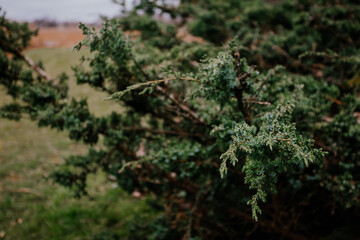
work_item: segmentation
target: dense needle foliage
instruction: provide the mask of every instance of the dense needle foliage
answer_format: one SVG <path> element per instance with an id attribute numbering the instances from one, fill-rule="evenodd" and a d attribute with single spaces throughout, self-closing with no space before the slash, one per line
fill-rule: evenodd
<path id="1" fill-rule="evenodd" d="M 100 31 L 80 24 L 86 38 L 73 49 L 89 48 L 93 55 L 80 61 L 89 63 L 90 71 L 75 65 L 74 72 L 78 84 L 88 84 L 110 95 L 106 100 L 119 102 L 123 110 L 104 117 L 97 117 L 90 112 L 85 99 L 70 99 L 67 95 L 67 77 L 63 75 L 51 80 L 37 66 L 32 65 L 36 73 L 25 66 L 26 58 L 21 52 L 27 45 L 32 34 L 25 25 L 7 21 L 4 15 L 0 21 L 0 83 L 15 102 L 1 107 L 0 116 L 16 120 L 27 114 L 42 126 L 68 131 L 70 138 L 90 145 L 88 155 L 69 157 L 64 165 L 50 174 L 55 182 L 73 189 L 77 196 L 87 195 L 86 182 L 87 176 L 101 169 L 115 179 L 120 187 L 131 193 L 135 191 L 155 197 L 154 207 L 163 213 L 150 223 L 136 222 L 130 239 L 308 239 L 316 238 L 335 239 L 350 239 L 359 236 L 360 170 L 360 76 L 360 4 L 355 1 L 278 1 L 269 3 L 257 1 L 244 1 L 182 0 L 176 5 L 163 1 L 140 0 L 134 2 L 134 8 L 119 19 L 105 20 Z M 103 239 L 116 239 L 116 235 L 108 234 Z M 102 145 L 101 149 L 92 147 L 100 141 Z"/>

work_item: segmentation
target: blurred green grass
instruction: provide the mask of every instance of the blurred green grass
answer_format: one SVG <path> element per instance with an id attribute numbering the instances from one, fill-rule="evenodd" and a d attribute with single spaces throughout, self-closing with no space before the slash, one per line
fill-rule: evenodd
<path id="1" fill-rule="evenodd" d="M 94 234 L 100 231 L 109 230 L 117 232 L 123 240 L 129 233 L 129 223 L 139 215 L 147 217 L 153 214 L 146 205 L 145 200 L 138 200 L 126 194 L 114 184 L 106 180 L 106 176 L 99 172 L 90 179 L 92 187 L 89 189 L 92 199 L 88 198 L 74 199 L 71 191 L 44 179 L 50 171 L 63 161 L 64 157 L 74 154 L 84 154 L 88 151 L 85 145 L 69 140 L 66 133 L 46 128 L 38 128 L 35 122 L 25 119 L 18 122 L 0 119 L 0 239 L 57 239 L 61 240 L 72 239 L 91 239 Z M 71 66 L 78 64 L 78 60 L 82 55 L 89 56 L 88 51 L 74 52 L 67 48 L 48 49 L 32 49 L 25 54 L 35 61 L 41 60 L 46 71 L 52 76 L 56 76 L 62 72 L 66 72 L 69 76 L 70 96 L 88 99 L 90 111 L 99 116 L 115 111 L 121 111 L 121 107 L 116 104 L 102 101 L 107 95 L 98 92 L 85 85 L 77 86 L 72 75 Z M 2 89 L 0 89 L 0 105 L 9 100 Z"/>

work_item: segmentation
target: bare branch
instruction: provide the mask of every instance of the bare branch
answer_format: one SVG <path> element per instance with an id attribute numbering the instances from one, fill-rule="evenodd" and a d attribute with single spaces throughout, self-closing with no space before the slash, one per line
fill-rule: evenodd
<path id="1" fill-rule="evenodd" d="M 36 64 L 27 56 L 20 53 L 18 55 L 19 57 L 20 55 L 27 64 L 30 67 L 37 72 L 39 76 L 40 76 L 47 81 L 51 81 L 51 79 L 50 75 Z"/>

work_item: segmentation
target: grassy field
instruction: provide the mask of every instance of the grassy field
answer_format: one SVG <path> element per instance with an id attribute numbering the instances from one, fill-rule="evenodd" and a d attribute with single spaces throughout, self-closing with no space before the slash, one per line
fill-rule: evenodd
<path id="1" fill-rule="evenodd" d="M 54 184 L 45 179 L 50 170 L 62 163 L 64 157 L 74 154 L 80 154 L 88 152 L 84 145 L 70 141 L 65 133 L 45 128 L 37 128 L 36 123 L 26 119 L 16 122 L 0 119 L 0 239 L 57 239 L 61 240 L 72 239 L 91 239 L 94 234 L 100 231 L 109 230 L 117 232 L 122 238 L 126 238 L 129 229 L 128 224 L 139 214 L 143 215 L 152 214 L 146 206 L 145 200 L 139 200 L 125 194 L 114 184 L 107 181 L 103 173 L 96 174 L 89 180 L 93 183 L 89 193 L 94 199 L 85 198 L 79 199 L 72 198 L 72 194 L 69 190 Z M 64 71 L 71 76 L 71 66 L 77 64 L 78 60 L 83 53 L 72 52 L 69 48 L 59 48 L 55 49 L 38 49 L 27 51 L 27 55 L 36 61 L 41 60 L 51 76 L 55 76 Z M 122 111 L 118 105 L 102 101 L 106 95 L 99 93 L 87 86 L 76 86 L 74 79 L 70 79 L 70 95 L 78 98 L 87 97 L 91 111 L 98 115 L 103 115 L 113 111 Z M 9 100 L 0 88 L 0 105 Z"/>

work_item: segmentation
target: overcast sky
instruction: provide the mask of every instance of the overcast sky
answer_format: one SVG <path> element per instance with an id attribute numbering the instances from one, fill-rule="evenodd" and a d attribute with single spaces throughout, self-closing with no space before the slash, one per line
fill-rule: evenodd
<path id="1" fill-rule="evenodd" d="M 59 21 L 71 21 L 80 22 L 78 21 L 89 23 L 99 20 L 99 16 L 102 15 L 112 17 L 120 12 L 120 6 L 115 4 L 110 0 L 0 0 L 0 6 L 3 12 L 5 10 L 9 19 L 25 21 L 31 21 L 37 19 L 46 18 Z"/>

